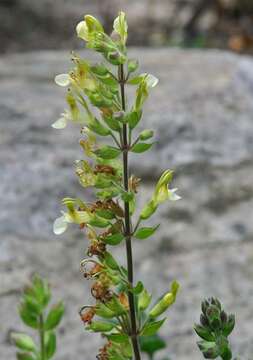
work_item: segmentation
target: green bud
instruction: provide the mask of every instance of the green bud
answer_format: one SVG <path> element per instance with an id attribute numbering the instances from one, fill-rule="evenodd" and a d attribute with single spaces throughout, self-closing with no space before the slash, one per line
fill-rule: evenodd
<path id="1" fill-rule="evenodd" d="M 220 312 L 219 308 L 215 305 L 210 305 L 206 311 L 206 315 L 212 328 L 215 329 L 219 328 L 221 325 L 220 316 Z"/>
<path id="2" fill-rule="evenodd" d="M 115 326 L 114 324 L 110 323 L 108 323 L 100 321 L 93 321 L 88 327 L 87 325 L 87 330 L 90 330 L 94 332 L 108 332 L 112 330 Z"/>
<path id="3" fill-rule="evenodd" d="M 175 302 L 177 293 L 179 288 L 179 284 L 175 281 L 174 281 L 171 286 L 171 292 L 167 293 L 152 309 L 149 313 L 149 316 L 154 318 L 157 317 L 167 310 L 168 308 L 169 307 Z"/>
<path id="4" fill-rule="evenodd" d="M 212 342 L 200 341 L 197 343 L 200 350 L 203 354 L 205 358 L 210 359 L 214 359 L 218 357 L 219 355 L 219 351 L 218 347 L 217 347 L 215 342 Z"/>
<path id="5" fill-rule="evenodd" d="M 202 300 L 201 307 L 203 314 L 205 314 L 207 309 L 209 305 L 209 304 L 207 300 L 204 300 L 203 302 Z"/>
<path id="6" fill-rule="evenodd" d="M 141 132 L 139 136 L 140 140 L 146 140 L 151 138 L 152 136 L 153 138 L 154 132 L 155 131 L 149 130 L 145 130 Z"/>
<path id="7" fill-rule="evenodd" d="M 114 312 L 111 310 L 104 304 L 100 302 L 97 306 L 96 309 L 96 315 L 100 316 L 101 317 L 106 319 L 110 319 L 114 317 L 115 317 L 115 312 Z"/>
<path id="8" fill-rule="evenodd" d="M 15 345 L 20 349 L 26 351 L 30 351 L 35 352 L 36 350 L 36 346 L 32 338 L 29 336 L 25 334 L 19 333 L 12 333 L 11 336 L 11 338 Z"/>
<path id="9" fill-rule="evenodd" d="M 101 24 L 96 18 L 90 15 L 86 15 L 84 18 L 87 25 L 88 31 L 91 32 L 104 32 L 103 26 Z"/>
<path id="10" fill-rule="evenodd" d="M 140 311 L 144 311 L 149 305 L 151 301 L 152 295 L 148 294 L 147 290 L 145 289 L 143 289 L 142 293 L 139 295 L 138 300 L 138 307 Z"/>
<path id="11" fill-rule="evenodd" d="M 227 315 L 223 309 L 220 314 L 220 318 L 222 323 L 225 324 L 226 323 L 228 319 Z"/>
<path id="12" fill-rule="evenodd" d="M 207 341 L 215 341 L 215 337 L 213 335 L 211 331 L 210 331 L 204 327 L 200 325 L 196 324 L 195 323 L 194 329 L 198 336 Z"/>
<path id="13" fill-rule="evenodd" d="M 124 45 L 125 45 L 127 38 L 128 24 L 127 26 L 126 16 L 124 12 L 120 11 L 118 17 L 114 20 L 113 27 L 114 31 L 120 35 L 121 40 L 123 44 Z"/>
<path id="14" fill-rule="evenodd" d="M 146 204 L 144 208 L 142 210 L 140 214 L 140 218 L 143 220 L 145 220 L 149 218 L 149 217 L 153 215 L 153 214 L 156 210 L 157 209 L 157 205 L 155 205 L 155 203 L 151 200 L 150 202 Z"/>
<path id="15" fill-rule="evenodd" d="M 133 59 L 129 59 L 127 64 L 128 72 L 131 73 L 136 71 L 139 65 L 137 60 Z"/>
<path id="16" fill-rule="evenodd" d="M 204 327 L 208 327 L 209 326 L 209 322 L 207 318 L 204 314 L 201 314 L 200 317 L 200 322 Z"/>
<path id="17" fill-rule="evenodd" d="M 229 336 L 233 330 L 235 325 L 235 317 L 232 313 L 231 315 L 229 315 L 226 323 L 224 324 L 223 325 L 223 333 L 225 336 Z"/>
<path id="18" fill-rule="evenodd" d="M 125 114 L 125 112 L 123 111 L 118 111 L 120 112 L 115 112 L 113 115 L 114 119 L 123 123 L 126 123 Z"/>
<path id="19" fill-rule="evenodd" d="M 116 50 L 115 50 L 107 53 L 106 56 L 107 59 L 111 64 L 116 65 L 124 64 L 126 60 L 126 56 L 118 51 Z"/>

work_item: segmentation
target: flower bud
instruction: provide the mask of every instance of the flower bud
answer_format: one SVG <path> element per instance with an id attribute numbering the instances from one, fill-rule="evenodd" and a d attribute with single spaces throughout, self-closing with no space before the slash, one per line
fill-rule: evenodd
<path id="1" fill-rule="evenodd" d="M 82 21 L 78 23 L 76 27 L 77 36 L 82 39 L 86 41 L 89 41 L 89 32 L 86 21 Z"/>
<path id="2" fill-rule="evenodd" d="M 87 25 L 88 31 L 91 32 L 104 32 L 103 26 L 101 24 L 96 18 L 90 15 L 86 15 L 84 18 Z"/>
<path id="3" fill-rule="evenodd" d="M 137 60 L 133 59 L 129 59 L 127 65 L 129 74 L 130 73 L 131 73 L 137 70 L 138 66 L 139 65 Z"/>
<path id="4" fill-rule="evenodd" d="M 148 204 L 146 204 L 144 208 L 142 210 L 140 214 L 140 218 L 143 220 L 145 220 L 149 218 L 156 210 L 157 209 L 157 205 L 155 205 L 154 201 L 151 200 Z"/>
<path id="5" fill-rule="evenodd" d="M 177 293 L 179 288 L 179 284 L 175 281 L 174 281 L 171 286 L 171 292 L 167 293 L 153 308 L 150 312 L 149 315 L 151 317 L 157 317 L 167 310 L 167 308 L 173 304 L 175 302 Z"/>
<path id="6" fill-rule="evenodd" d="M 146 140 L 151 138 L 152 136 L 153 138 L 154 132 L 155 131 L 149 130 L 145 130 L 141 132 L 139 136 L 140 140 Z"/>
<path id="7" fill-rule="evenodd" d="M 111 331 L 114 327 L 115 325 L 113 323 L 109 323 L 97 321 L 93 322 L 87 327 L 87 330 L 90 330 L 94 332 L 107 332 Z"/>

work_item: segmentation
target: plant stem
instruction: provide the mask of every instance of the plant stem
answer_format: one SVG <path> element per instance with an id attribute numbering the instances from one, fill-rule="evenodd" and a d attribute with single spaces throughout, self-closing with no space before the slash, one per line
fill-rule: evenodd
<path id="1" fill-rule="evenodd" d="M 133 259 L 132 255 L 131 232 L 131 223 L 129 206 L 129 202 L 124 202 L 125 220 L 125 232 L 126 250 L 127 260 L 128 280 L 132 288 L 133 285 Z M 130 333 L 133 348 L 135 356 L 135 360 L 141 360 L 138 337 L 137 331 L 136 318 L 136 313 L 134 297 L 133 293 L 129 291 L 128 294 L 129 306 L 131 325 L 131 335 Z M 129 170 L 128 169 L 128 152 L 129 148 L 128 139 L 128 131 L 127 124 L 123 124 L 123 179 L 124 187 L 125 191 L 128 191 Z M 124 111 L 126 110 L 125 91 L 125 87 L 124 66 L 119 64 L 119 81 L 121 93 L 121 97 L 122 109 Z"/>
<path id="2" fill-rule="evenodd" d="M 48 360 L 46 359 L 45 348 L 45 339 L 44 334 L 45 336 L 44 329 L 44 321 L 42 313 L 39 318 L 40 328 L 39 326 L 40 342 L 40 348 L 41 356 L 41 360 Z"/>

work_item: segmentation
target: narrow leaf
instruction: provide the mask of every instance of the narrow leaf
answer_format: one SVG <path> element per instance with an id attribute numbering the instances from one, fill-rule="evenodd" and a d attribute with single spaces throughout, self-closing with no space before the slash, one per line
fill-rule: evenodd
<path id="1" fill-rule="evenodd" d="M 156 334 L 159 329 L 160 329 L 164 322 L 165 322 L 166 318 L 163 319 L 155 322 L 147 323 L 142 330 L 141 333 L 142 336 L 151 336 Z"/>
<path id="2" fill-rule="evenodd" d="M 153 235 L 158 228 L 160 226 L 158 225 L 154 227 L 144 227 L 137 230 L 134 235 L 137 239 L 145 239 Z"/>
<path id="3" fill-rule="evenodd" d="M 145 143 L 141 142 L 136 144 L 131 148 L 131 152 L 138 153 L 142 153 L 148 150 L 152 147 L 153 143 Z"/>
<path id="4" fill-rule="evenodd" d="M 99 157 L 103 158 L 104 159 L 113 159 L 117 157 L 118 157 L 121 152 L 120 150 L 114 147 L 110 146 L 105 146 L 95 151 L 95 154 Z"/>
<path id="5" fill-rule="evenodd" d="M 26 353 L 18 353 L 16 354 L 17 360 L 35 360 L 35 358 L 32 354 Z"/>
<path id="6" fill-rule="evenodd" d="M 47 332 L 46 334 L 45 345 L 47 357 L 47 359 L 50 359 L 55 354 L 56 348 L 56 336 L 54 332 Z"/>
<path id="7" fill-rule="evenodd" d="M 124 235 L 120 233 L 116 233 L 118 234 L 115 234 L 108 236 L 107 237 L 103 239 L 105 243 L 109 244 L 110 245 L 117 245 L 124 239 Z"/>
<path id="8" fill-rule="evenodd" d="M 51 330 L 58 326 L 58 325 L 60 322 L 64 313 L 64 306 L 62 302 L 59 302 L 59 303 L 53 306 L 49 312 L 49 313 L 46 319 L 45 326 L 45 330 Z"/>

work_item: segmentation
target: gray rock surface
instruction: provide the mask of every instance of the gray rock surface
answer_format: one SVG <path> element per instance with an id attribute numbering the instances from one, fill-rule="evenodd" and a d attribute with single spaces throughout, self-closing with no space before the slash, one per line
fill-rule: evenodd
<path id="1" fill-rule="evenodd" d="M 152 152 L 131 159 L 132 170 L 144 179 L 140 198 L 141 204 L 148 197 L 157 178 L 164 168 L 174 168 L 176 174 L 174 183 L 183 199 L 176 203 L 165 204 L 153 220 L 154 224 L 161 223 L 158 235 L 146 241 L 134 244 L 135 263 L 137 275 L 143 278 L 148 288 L 157 298 L 175 277 L 181 282 L 182 290 L 177 302 L 168 314 L 168 321 L 162 333 L 168 340 L 167 354 L 173 359 L 202 359 L 195 345 L 195 337 L 192 331 L 192 324 L 198 317 L 200 302 L 203 297 L 213 295 L 220 297 L 227 308 L 237 314 L 237 327 L 231 341 L 243 360 L 252 359 L 253 349 L 252 317 L 253 273 L 253 168 L 253 63 L 251 59 L 217 51 L 191 51 L 160 49 L 133 49 L 130 53 L 140 59 L 143 69 L 160 77 L 160 85 L 153 91 L 145 110 L 145 128 L 155 128 L 157 135 L 157 142 Z M 52 222 L 60 212 L 59 200 L 66 195 L 72 196 L 83 195 L 73 172 L 73 161 L 81 156 L 78 144 L 78 130 L 70 125 L 65 131 L 56 131 L 50 127 L 64 107 L 63 91 L 52 84 L 54 75 L 65 71 L 68 66 L 68 52 L 36 52 L 22 55 L 4 56 L 0 61 L 0 192 L 1 197 L 0 230 L 1 237 L 0 244 L 0 360 L 15 359 L 15 351 L 9 344 L 8 335 L 11 330 L 22 330 L 16 311 L 16 307 L 22 288 L 31 274 L 36 271 L 49 276 L 56 298 L 62 297 L 66 304 L 66 316 L 60 328 L 59 351 L 56 360 L 82 359 L 91 360 L 95 358 L 96 350 L 101 342 L 100 338 L 84 332 L 77 313 L 78 308 L 86 302 L 89 295 L 88 285 L 79 274 L 79 261 L 83 258 L 86 242 L 76 228 L 70 228 L 64 236 L 57 237 L 52 234 Z M 124 259 L 124 247 L 114 253 L 120 259 Z"/>

